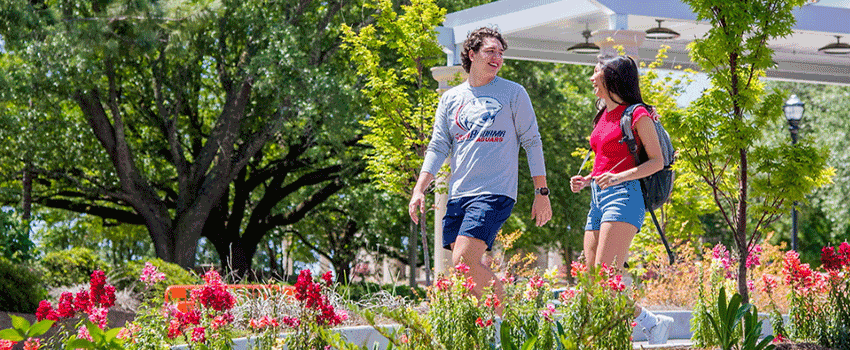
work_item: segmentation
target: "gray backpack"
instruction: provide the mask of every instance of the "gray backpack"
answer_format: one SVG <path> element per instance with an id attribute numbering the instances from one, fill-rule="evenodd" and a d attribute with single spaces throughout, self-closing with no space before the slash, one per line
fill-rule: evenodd
<path id="1" fill-rule="evenodd" d="M 637 145 L 635 137 L 631 127 L 633 113 L 636 107 L 643 106 L 649 112 L 658 136 L 664 161 L 663 169 L 640 180 L 646 210 L 650 212 L 654 223 L 665 246 L 671 264 L 675 262 L 675 257 L 653 211 L 659 208 L 669 200 L 672 192 L 675 175 L 671 167 L 675 160 L 675 152 L 668 133 L 663 127 L 659 120 L 654 107 L 643 104 L 635 104 L 626 108 L 620 121 L 620 125 L 623 136 L 622 142 L 626 144 L 635 160 L 636 166 L 648 160 L 645 150 Z"/>

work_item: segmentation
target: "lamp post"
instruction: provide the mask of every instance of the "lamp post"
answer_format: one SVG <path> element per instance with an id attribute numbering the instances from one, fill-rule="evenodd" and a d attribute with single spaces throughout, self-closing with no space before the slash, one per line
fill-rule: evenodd
<path id="1" fill-rule="evenodd" d="M 792 140 L 792 146 L 797 143 L 799 127 L 800 122 L 804 115 L 805 105 L 796 95 L 792 94 L 786 102 L 783 108 L 784 109 L 784 113 L 789 125 L 789 130 Z M 797 239 L 798 233 L 797 216 L 796 201 L 792 205 L 792 233 L 791 246 L 792 250 L 797 251 Z"/>

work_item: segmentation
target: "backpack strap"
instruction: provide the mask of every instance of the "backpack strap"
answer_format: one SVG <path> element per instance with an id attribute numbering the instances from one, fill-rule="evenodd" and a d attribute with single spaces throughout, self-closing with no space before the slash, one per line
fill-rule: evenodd
<path id="1" fill-rule="evenodd" d="M 632 127 L 633 114 L 635 109 L 639 106 L 643 106 L 647 108 L 644 104 L 638 103 L 630 106 L 626 108 L 620 120 L 620 127 L 623 137 L 620 142 L 626 144 L 635 161 L 636 166 L 639 162 L 639 158 L 638 147 Z"/>

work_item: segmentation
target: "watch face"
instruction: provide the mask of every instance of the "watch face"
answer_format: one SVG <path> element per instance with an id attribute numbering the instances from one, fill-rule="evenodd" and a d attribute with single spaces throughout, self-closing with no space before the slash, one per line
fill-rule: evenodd
<path id="1" fill-rule="evenodd" d="M 546 196 L 549 195 L 549 189 L 545 187 L 543 188 L 538 189 L 539 194 Z"/>

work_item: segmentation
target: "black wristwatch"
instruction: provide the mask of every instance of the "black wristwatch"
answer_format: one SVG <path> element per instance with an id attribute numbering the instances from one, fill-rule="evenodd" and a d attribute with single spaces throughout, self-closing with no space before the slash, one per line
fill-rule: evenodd
<path id="1" fill-rule="evenodd" d="M 535 194 L 538 194 L 544 196 L 548 196 L 550 191 L 549 191 L 548 187 L 544 187 L 540 188 L 536 188 L 535 190 Z"/>

